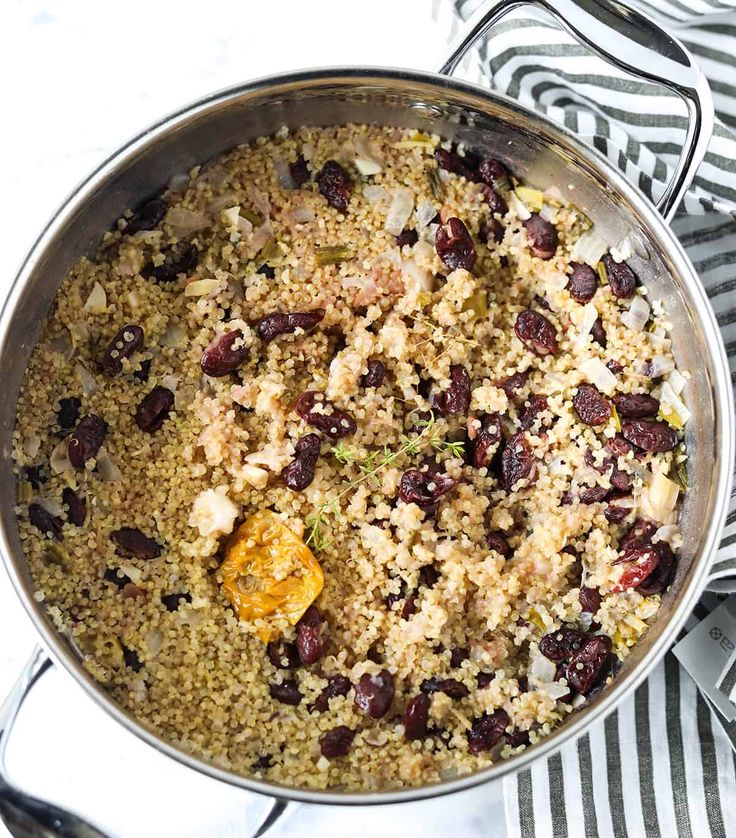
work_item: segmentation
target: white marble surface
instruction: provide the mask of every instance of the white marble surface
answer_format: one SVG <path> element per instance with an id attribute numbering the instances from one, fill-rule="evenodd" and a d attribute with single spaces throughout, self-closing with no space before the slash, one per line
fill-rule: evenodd
<path id="1" fill-rule="evenodd" d="M 76 183 L 123 141 L 160 116 L 197 97 L 246 78 L 321 64 L 379 64 L 431 69 L 441 62 L 448 31 L 433 19 L 434 0 L 372 0 L 367 4 L 340 0 L 284 0 L 273 2 L 210 0 L 206 3 L 130 0 L 124 2 L 5 0 L 0 11 L 0 75 L 3 79 L 4 129 L 0 135 L 0 157 L 5 163 L 0 210 L 3 258 L 0 273 L 0 295 L 4 294 L 21 259 L 46 220 Z M 9 751 L 10 770 L 24 788 L 84 812 L 111 833 L 122 836 L 248 836 L 266 813 L 267 801 L 200 776 L 170 762 L 114 725 L 64 673 L 51 671 L 38 686 L 25 706 Z M 293 807 L 269 835 L 318 835 L 385 836 L 504 835 L 500 785 L 474 792 L 406 806 L 352 810 L 305 806 Z M 34 645 L 34 631 L 0 570 L 0 696 L 6 692 Z"/>

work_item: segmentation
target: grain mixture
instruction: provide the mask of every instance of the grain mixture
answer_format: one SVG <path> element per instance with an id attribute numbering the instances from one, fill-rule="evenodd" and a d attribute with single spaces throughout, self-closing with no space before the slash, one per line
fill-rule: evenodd
<path id="1" fill-rule="evenodd" d="M 503 163 L 412 130 L 351 125 L 265 137 L 172 181 L 165 193 L 120 220 L 93 261 L 80 260 L 62 285 L 22 386 L 15 437 L 19 530 L 41 601 L 93 675 L 123 707 L 166 740 L 222 767 L 294 786 L 373 790 L 423 784 L 481 768 L 537 741 L 603 687 L 652 620 L 673 571 L 678 497 L 687 482 L 680 432 L 689 414 L 680 397 L 687 378 L 673 367 L 664 311 L 637 282 L 630 242 L 604 243 L 560 188 L 543 192 L 519 183 Z"/>

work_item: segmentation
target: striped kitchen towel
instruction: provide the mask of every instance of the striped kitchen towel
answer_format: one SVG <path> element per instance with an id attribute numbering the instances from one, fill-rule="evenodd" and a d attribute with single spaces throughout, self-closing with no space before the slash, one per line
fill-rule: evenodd
<path id="1" fill-rule="evenodd" d="M 531 767 L 504 781 L 509 838 L 598 838 L 736 836 L 736 724 L 723 724 L 671 652 L 641 687 L 613 713 L 552 757 L 537 760 Z M 524 8 L 509 15 L 494 28 L 463 68 L 463 75 L 513 97 L 570 128 L 605 155 L 650 197 L 658 198 L 675 167 L 686 129 L 681 102 L 662 88 L 627 77 L 589 53 L 542 13 Z M 705 159 L 673 225 L 703 281 L 717 315 L 731 363 L 732 381 L 736 375 L 736 0 L 639 0 L 636 5 L 673 30 L 695 55 L 711 82 L 717 114 L 716 130 Z M 734 498 L 713 572 L 724 580 L 736 574 L 736 502 Z M 455 31 L 483 0 L 449 0 L 438 8 L 439 18 L 450 14 Z M 720 601 L 712 594 L 705 594 L 690 622 L 691 628 Z M 736 684 L 736 659 L 724 685 Z"/>

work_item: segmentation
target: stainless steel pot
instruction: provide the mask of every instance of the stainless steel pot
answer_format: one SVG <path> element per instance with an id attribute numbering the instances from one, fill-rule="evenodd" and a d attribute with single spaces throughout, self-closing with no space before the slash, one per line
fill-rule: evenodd
<path id="1" fill-rule="evenodd" d="M 705 583 L 724 518 L 729 492 L 734 432 L 730 378 L 718 326 L 693 267 L 667 224 L 703 157 L 713 126 L 713 107 L 707 83 L 683 47 L 651 20 L 611 0 L 536 0 L 530 4 L 547 11 L 572 34 L 612 64 L 670 88 L 685 100 L 689 118 L 687 141 L 672 181 L 655 207 L 608 162 L 564 128 L 502 96 L 449 77 L 475 40 L 508 11 L 523 4 L 517 0 L 494 0 L 469 22 L 439 74 L 383 69 L 312 70 L 254 81 L 210 96 L 160 121 L 113 154 L 67 201 L 40 236 L 17 277 L 0 317 L 0 375 L 7 395 L 0 406 L 2 444 L 7 463 L 0 476 L 2 554 L 11 578 L 53 661 L 65 668 L 114 719 L 157 749 L 195 769 L 230 784 L 283 799 L 335 804 L 389 803 L 455 792 L 515 771 L 581 733 L 631 693 L 670 646 Z M 45 315 L 68 268 L 84 253 L 92 254 L 104 232 L 124 210 L 161 189 L 171 177 L 238 144 L 287 126 L 339 124 L 352 121 L 391 124 L 435 132 L 502 156 L 526 180 L 543 188 L 555 183 L 574 187 L 575 202 L 592 218 L 606 240 L 617 243 L 626 233 L 637 243 L 633 265 L 654 296 L 664 298 L 673 324 L 673 348 L 679 367 L 693 373 L 686 396 L 693 415 L 687 429 L 690 486 L 682 511 L 683 549 L 677 575 L 656 622 L 628 660 L 613 685 L 599 699 L 582 708 L 548 738 L 522 754 L 471 775 L 422 788 L 363 794 L 313 791 L 279 786 L 228 772 L 181 751 L 136 723 L 85 671 L 65 639 L 54 628 L 33 597 L 33 587 L 17 535 L 13 477 L 8 460 L 18 387 Z M 4 742 L 17 705 L 36 669 L 45 665 L 45 654 L 32 661 L 6 713 Z"/>

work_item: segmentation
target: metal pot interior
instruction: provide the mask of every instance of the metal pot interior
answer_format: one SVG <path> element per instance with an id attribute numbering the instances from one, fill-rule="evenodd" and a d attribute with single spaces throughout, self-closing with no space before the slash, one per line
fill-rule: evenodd
<path id="1" fill-rule="evenodd" d="M 716 536 L 728 480 L 728 387 L 714 324 L 692 268 L 656 211 L 600 158 L 560 129 L 509 101 L 447 78 L 417 73 L 357 70 L 345 72 L 315 71 L 254 83 L 215 95 L 154 126 L 103 165 L 69 201 L 45 231 L 23 269 L 4 311 L 1 330 L 0 375 L 6 394 L 0 405 L 2 449 L 9 463 L 16 395 L 25 367 L 57 288 L 69 268 L 82 254 L 93 255 L 102 235 L 125 210 L 163 188 L 170 177 L 244 142 L 286 126 L 372 122 L 417 128 L 483 148 L 507 161 L 515 173 L 540 189 L 555 184 L 589 215 L 604 238 L 614 245 L 627 233 L 637 244 L 632 264 L 655 298 L 663 298 L 673 325 L 674 352 L 679 367 L 692 373 L 686 396 L 693 416 L 688 426 L 690 488 L 681 514 L 684 545 L 677 575 L 654 626 L 624 666 L 615 685 L 598 700 L 575 715 L 544 742 L 520 756 L 475 775 L 421 789 L 366 795 L 295 791 L 235 776 L 181 753 L 138 726 L 92 681 L 32 598 L 32 586 L 23 557 L 13 511 L 15 484 L 9 465 L 0 475 L 2 537 L 11 575 L 26 606 L 52 652 L 117 719 L 167 753 L 221 779 L 259 791 L 321 802 L 385 802 L 452 791 L 515 769 L 585 727 L 592 717 L 610 708 L 643 677 L 689 612 L 706 571 L 705 562 Z"/>

